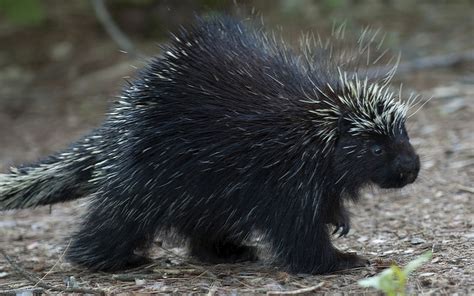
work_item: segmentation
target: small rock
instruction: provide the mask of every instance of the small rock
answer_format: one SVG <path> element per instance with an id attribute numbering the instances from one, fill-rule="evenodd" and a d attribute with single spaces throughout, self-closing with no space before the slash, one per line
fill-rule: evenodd
<path id="1" fill-rule="evenodd" d="M 440 244 L 433 244 L 432 247 L 432 252 L 438 252 L 442 250 L 442 248 Z"/>
<path id="2" fill-rule="evenodd" d="M 40 245 L 39 242 L 34 242 L 26 246 L 27 250 L 31 250 L 35 249 Z"/>
<path id="3" fill-rule="evenodd" d="M 146 284 L 146 280 L 144 279 L 135 279 L 135 284 L 138 286 L 142 286 Z"/>
<path id="4" fill-rule="evenodd" d="M 440 261 L 440 257 L 437 257 L 432 260 L 431 259 L 431 263 L 436 263 Z"/>
<path id="5" fill-rule="evenodd" d="M 288 273 L 284 272 L 278 272 L 276 275 L 276 279 L 279 284 L 284 284 L 288 282 L 290 278 Z"/>
<path id="6" fill-rule="evenodd" d="M 78 288 L 79 286 L 78 282 L 77 281 L 74 276 L 66 276 L 63 280 L 67 288 Z"/>
<path id="7" fill-rule="evenodd" d="M 419 274 L 420 277 L 429 277 L 435 275 L 435 273 L 431 272 L 427 272 Z"/>
<path id="8" fill-rule="evenodd" d="M 384 239 L 377 238 L 372 240 L 371 239 L 371 243 L 376 245 L 381 244 L 383 244 L 387 241 Z"/>
<path id="9" fill-rule="evenodd" d="M 424 279 L 420 279 L 422 280 L 420 281 L 422 285 L 423 286 L 427 287 L 432 285 L 432 280 L 429 278 L 422 278 Z"/>
<path id="10" fill-rule="evenodd" d="M 0 272 L 0 280 L 1 278 L 5 278 L 10 274 L 7 272 Z"/>
<path id="11" fill-rule="evenodd" d="M 461 259 L 459 258 L 452 258 L 454 259 L 450 259 L 448 262 L 452 264 L 457 265 L 461 262 Z"/>
<path id="12" fill-rule="evenodd" d="M 418 237 L 413 237 L 410 242 L 413 245 L 417 245 L 422 244 L 427 242 L 423 239 Z"/>
<path id="13" fill-rule="evenodd" d="M 156 282 L 153 284 L 146 287 L 153 290 L 161 290 L 163 288 L 164 284 L 164 282 Z"/>

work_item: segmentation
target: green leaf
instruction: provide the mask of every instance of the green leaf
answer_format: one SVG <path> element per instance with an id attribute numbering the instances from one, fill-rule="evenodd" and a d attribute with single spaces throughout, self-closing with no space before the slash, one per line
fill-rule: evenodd
<path id="1" fill-rule="evenodd" d="M 391 266 L 391 268 L 393 272 L 394 278 L 394 290 L 399 294 L 403 295 L 404 293 L 405 288 L 407 279 L 407 275 L 405 273 L 399 266 L 395 265 Z"/>
<path id="2" fill-rule="evenodd" d="M 428 251 L 414 260 L 410 261 L 403 269 L 403 270 L 407 277 L 410 274 L 416 269 L 424 263 L 429 261 L 430 260 L 432 256 L 432 252 L 430 251 Z"/>
<path id="3" fill-rule="evenodd" d="M 383 272 L 376 276 L 360 280 L 357 282 L 363 287 L 371 287 L 384 291 L 388 290 L 392 287 L 393 277 L 393 271 L 390 269 L 385 269 Z"/>
<path id="4" fill-rule="evenodd" d="M 431 258 L 431 252 L 427 252 L 414 260 L 410 261 L 403 269 L 396 265 L 391 266 L 390 268 L 386 269 L 376 276 L 364 279 L 358 281 L 358 284 L 363 287 L 371 287 L 384 292 L 387 296 L 405 295 L 406 284 L 408 279 L 409 274 Z"/>

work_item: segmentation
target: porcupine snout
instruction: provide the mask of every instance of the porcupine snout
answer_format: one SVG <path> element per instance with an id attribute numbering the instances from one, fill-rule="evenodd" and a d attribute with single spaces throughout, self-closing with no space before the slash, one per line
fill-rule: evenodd
<path id="1" fill-rule="evenodd" d="M 420 161 L 419 156 L 415 153 L 413 149 L 408 149 L 411 150 L 407 153 L 401 154 L 397 157 L 395 161 L 395 165 L 399 174 L 400 181 L 400 185 L 403 186 L 407 184 L 413 183 L 416 179 L 418 175 L 420 168 Z"/>

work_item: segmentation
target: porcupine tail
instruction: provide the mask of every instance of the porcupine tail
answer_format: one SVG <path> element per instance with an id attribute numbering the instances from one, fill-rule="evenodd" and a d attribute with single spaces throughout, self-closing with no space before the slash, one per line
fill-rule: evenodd
<path id="1" fill-rule="evenodd" d="M 89 194 L 93 188 L 93 184 L 89 182 L 92 177 L 96 160 L 96 155 L 93 151 L 92 140 L 93 136 L 82 140 L 60 153 L 52 155 L 40 162 L 30 165 L 10 168 L 10 173 L 0 174 L 0 210 L 19 209 L 28 208 L 68 201 L 80 198 Z"/>

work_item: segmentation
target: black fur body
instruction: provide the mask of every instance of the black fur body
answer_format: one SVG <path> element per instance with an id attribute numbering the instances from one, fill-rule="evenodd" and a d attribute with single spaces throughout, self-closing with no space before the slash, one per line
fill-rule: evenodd
<path id="1" fill-rule="evenodd" d="M 393 101 L 369 105 L 361 116 L 341 97 L 353 94 L 370 97 L 384 94 L 376 89 L 371 90 L 355 77 L 344 78 L 335 65 L 316 59 L 309 63 L 263 33 L 231 19 L 221 18 L 200 22 L 188 31 L 182 30 L 163 51 L 163 56 L 153 60 L 123 92 L 103 125 L 65 151 L 37 165 L 17 169 L 0 177 L 0 209 L 24 208 L 91 196 L 88 212 L 68 249 L 67 258 L 72 262 L 94 270 L 118 270 L 138 265 L 148 261 L 136 252 L 148 247 L 157 233 L 171 230 L 189 239 L 191 254 L 208 262 L 230 262 L 256 259 L 255 250 L 242 244 L 257 230 L 271 246 L 276 258 L 292 272 L 322 273 L 364 265 L 367 261 L 355 255 L 343 254 L 333 247 L 330 237 L 330 225 L 335 225 L 344 236 L 351 228 L 344 200 L 357 200 L 360 188 L 374 183 L 383 187 L 401 187 L 414 181 L 419 169 L 418 157 L 409 143 L 398 103 Z M 373 126 L 363 120 L 370 121 L 371 116 L 382 118 Z"/>

